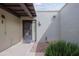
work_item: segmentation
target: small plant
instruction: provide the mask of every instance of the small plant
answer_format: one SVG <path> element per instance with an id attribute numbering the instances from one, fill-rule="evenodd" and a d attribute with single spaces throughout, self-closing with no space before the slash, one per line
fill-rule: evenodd
<path id="1" fill-rule="evenodd" d="M 79 56 L 79 48 L 77 44 L 74 44 L 69 42 L 61 41 L 57 41 L 59 42 L 51 43 L 53 42 L 49 43 L 49 44 L 45 51 L 45 55 L 48 56 Z"/>

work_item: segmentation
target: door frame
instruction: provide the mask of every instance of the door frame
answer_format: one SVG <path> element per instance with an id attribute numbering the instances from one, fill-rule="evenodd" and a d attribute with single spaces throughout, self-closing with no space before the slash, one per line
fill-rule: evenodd
<path id="1" fill-rule="evenodd" d="M 22 20 L 22 36 L 24 40 L 24 22 L 31 22 L 32 25 L 32 20 Z"/>
<path id="2" fill-rule="evenodd" d="M 35 27 L 34 25 L 35 31 L 35 43 L 37 40 L 37 23 L 36 25 L 37 21 L 35 20 L 22 20 L 22 36 L 24 40 L 24 36 L 23 31 L 24 33 L 23 26 L 23 22 L 25 21 L 35 23 Z"/>

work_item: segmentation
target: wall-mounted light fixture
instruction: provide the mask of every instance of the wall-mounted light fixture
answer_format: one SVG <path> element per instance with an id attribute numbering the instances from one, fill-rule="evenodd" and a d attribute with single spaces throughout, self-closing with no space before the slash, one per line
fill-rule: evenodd
<path id="1" fill-rule="evenodd" d="M 3 15 L 0 16 L 4 19 L 5 19 L 5 16 Z"/>
<path id="2" fill-rule="evenodd" d="M 2 20 L 6 18 L 5 17 L 4 15 L 1 15 L 2 18 L 1 23 L 3 24 L 4 21 Z"/>
<path id="3" fill-rule="evenodd" d="M 56 15 L 53 15 L 51 21 L 54 22 L 56 17 Z"/>
<path id="4" fill-rule="evenodd" d="M 38 26 L 41 26 L 41 24 L 39 20 L 38 22 Z"/>
<path id="5" fill-rule="evenodd" d="M 54 18 L 56 18 L 55 14 L 53 17 Z"/>

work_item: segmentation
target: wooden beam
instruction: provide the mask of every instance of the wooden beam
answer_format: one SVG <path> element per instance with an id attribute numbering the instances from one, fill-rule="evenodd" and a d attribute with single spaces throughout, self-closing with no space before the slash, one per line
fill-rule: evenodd
<path id="1" fill-rule="evenodd" d="M 6 7 L 20 7 L 20 5 L 6 5 Z"/>
<path id="2" fill-rule="evenodd" d="M 33 6 L 33 3 L 25 3 L 25 5 L 29 6 Z"/>
<path id="3" fill-rule="evenodd" d="M 16 14 L 19 16 L 28 16 L 30 15 L 22 14 Z"/>
<path id="4" fill-rule="evenodd" d="M 20 10 L 16 9 L 13 9 L 13 11 L 25 11 L 22 9 L 18 9 Z"/>
<path id="5" fill-rule="evenodd" d="M 1 4 L 0 8 L 4 9 L 5 10 L 10 13 L 11 13 L 16 16 L 18 17 L 20 16 L 17 16 L 17 15 L 13 10 L 6 7 L 6 5 L 2 4 Z"/>
<path id="6" fill-rule="evenodd" d="M 29 16 L 32 17 L 32 15 L 28 9 L 27 6 L 24 5 L 26 4 L 20 3 L 21 8 L 22 7 L 26 14 L 27 12 Z"/>

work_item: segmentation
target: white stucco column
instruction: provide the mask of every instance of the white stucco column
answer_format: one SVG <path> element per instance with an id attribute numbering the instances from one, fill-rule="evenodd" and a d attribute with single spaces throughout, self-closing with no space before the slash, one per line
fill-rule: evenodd
<path id="1" fill-rule="evenodd" d="M 32 39 L 34 43 L 35 41 L 35 28 L 36 30 L 35 25 L 35 21 L 33 21 L 32 24 Z"/>

